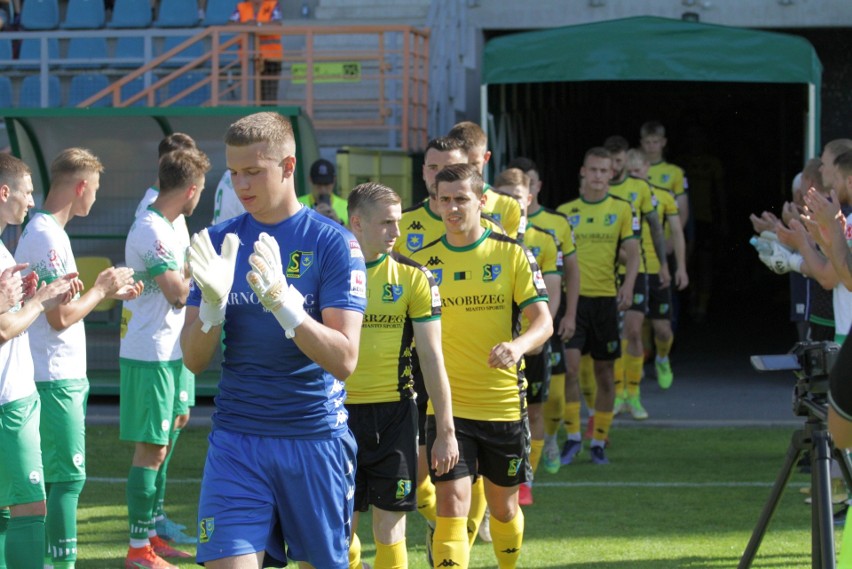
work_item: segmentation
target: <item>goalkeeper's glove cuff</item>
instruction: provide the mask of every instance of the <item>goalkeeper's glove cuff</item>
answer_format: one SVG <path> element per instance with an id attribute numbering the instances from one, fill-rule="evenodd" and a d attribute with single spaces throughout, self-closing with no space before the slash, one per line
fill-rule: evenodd
<path id="1" fill-rule="evenodd" d="M 799 253 L 794 253 L 789 256 L 788 262 L 790 270 L 801 274 L 801 266 L 803 262 L 803 258 Z"/>
<path id="2" fill-rule="evenodd" d="M 304 309 L 304 296 L 291 284 L 288 288 L 286 296 L 281 304 L 270 310 L 285 332 L 285 336 L 291 340 L 295 335 L 295 328 L 302 324 L 307 315 Z"/>
<path id="3" fill-rule="evenodd" d="M 218 303 L 212 303 L 208 302 L 202 298 L 199 308 L 199 318 L 202 324 L 201 331 L 206 334 L 214 327 L 220 326 L 224 323 L 227 305 L 227 297 L 223 297 Z"/>

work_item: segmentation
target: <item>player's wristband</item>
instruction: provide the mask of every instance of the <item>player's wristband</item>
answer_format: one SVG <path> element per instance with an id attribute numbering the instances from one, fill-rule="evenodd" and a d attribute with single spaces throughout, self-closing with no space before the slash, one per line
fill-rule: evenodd
<path id="1" fill-rule="evenodd" d="M 789 265 L 791 271 L 794 271 L 801 274 L 801 266 L 803 262 L 803 258 L 800 254 L 796 253 L 795 254 L 791 254 L 788 261 Z"/>
<path id="2" fill-rule="evenodd" d="M 227 296 L 217 304 L 210 303 L 202 298 L 199 308 L 199 318 L 202 324 L 201 331 L 206 334 L 214 327 L 220 326 L 224 323 L 227 304 Z"/>

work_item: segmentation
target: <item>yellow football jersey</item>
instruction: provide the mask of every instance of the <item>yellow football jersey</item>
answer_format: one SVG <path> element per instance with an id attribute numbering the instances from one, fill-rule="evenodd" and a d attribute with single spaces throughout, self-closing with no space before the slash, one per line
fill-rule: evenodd
<path id="1" fill-rule="evenodd" d="M 679 167 L 673 164 L 663 161 L 651 165 L 648 171 L 648 177 L 650 182 L 654 185 L 665 188 L 673 193 L 677 197 L 685 193 L 688 189 L 688 182 L 683 170 Z"/>
<path id="2" fill-rule="evenodd" d="M 446 228 L 440 215 L 431 210 L 428 199 L 402 211 L 402 220 L 399 224 L 400 234 L 394 245 L 394 251 L 406 256 L 410 256 L 415 252 L 431 242 L 436 240 L 446 233 Z M 503 227 L 489 216 L 482 216 L 481 220 L 482 226 L 498 233 L 505 233 Z"/>
<path id="3" fill-rule="evenodd" d="M 660 269 L 660 262 L 654 247 L 650 229 L 646 216 L 656 209 L 650 183 L 642 179 L 628 176 L 622 182 L 615 184 L 610 184 L 609 192 L 630 202 L 634 209 L 634 215 L 640 215 L 641 231 L 641 252 L 639 272 L 657 274 Z M 622 264 L 618 270 L 622 275 L 627 270 Z"/>
<path id="4" fill-rule="evenodd" d="M 352 404 L 393 402 L 413 396 L 413 378 L 411 356 L 411 348 L 413 341 L 413 322 L 424 322 L 440 318 L 441 313 L 440 298 L 437 285 L 426 269 L 411 260 L 393 252 L 367 264 L 367 305 L 361 331 L 358 363 L 354 372 L 346 381 L 347 402 Z"/>
<path id="5" fill-rule="evenodd" d="M 575 249 L 574 237 L 568 220 L 564 215 L 553 210 L 541 207 L 536 212 L 529 214 L 529 223 L 533 224 L 537 227 L 546 231 L 555 237 L 557 241 L 564 258 L 574 253 Z"/>
<path id="6" fill-rule="evenodd" d="M 618 262 L 618 250 L 622 241 L 639 237 L 639 227 L 628 202 L 608 194 L 601 201 L 589 202 L 581 198 L 563 204 L 556 210 L 567 216 L 574 235 L 580 272 L 580 295 L 588 297 L 615 297 L 617 293 L 616 282 L 616 269 Z"/>
<path id="7" fill-rule="evenodd" d="M 517 238 L 519 230 L 522 227 L 522 215 L 521 208 L 517 200 L 512 197 L 496 192 L 490 185 L 486 184 L 483 194 L 486 199 L 486 203 L 483 207 L 483 213 L 487 214 L 503 227 L 505 234 L 513 238 Z M 523 223 L 524 228 L 527 223 Z"/>
<path id="8" fill-rule="evenodd" d="M 412 258 L 429 269 L 439 286 L 442 305 L 442 343 L 446 368 L 450 382 L 454 416 L 467 419 L 493 421 L 515 421 L 520 419 L 525 405 L 525 379 L 515 366 L 510 369 L 495 369 L 488 366 L 489 353 L 498 343 L 511 341 L 519 323 L 519 312 L 533 302 L 547 302 L 547 295 L 541 273 L 532 254 L 514 239 L 485 230 L 483 236 L 467 247 L 453 247 L 444 237 L 415 253 Z"/>

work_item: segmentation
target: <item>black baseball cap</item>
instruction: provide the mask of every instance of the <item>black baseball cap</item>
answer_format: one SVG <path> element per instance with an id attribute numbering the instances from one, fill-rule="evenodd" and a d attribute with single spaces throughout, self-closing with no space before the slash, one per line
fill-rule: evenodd
<path id="1" fill-rule="evenodd" d="M 313 163 L 310 169 L 310 178 L 313 183 L 325 185 L 334 183 L 335 179 L 335 167 L 330 161 L 323 159 L 319 159 Z"/>

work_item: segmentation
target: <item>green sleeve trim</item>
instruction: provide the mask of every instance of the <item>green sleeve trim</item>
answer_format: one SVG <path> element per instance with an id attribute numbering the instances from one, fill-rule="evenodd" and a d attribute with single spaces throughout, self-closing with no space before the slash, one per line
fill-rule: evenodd
<path id="1" fill-rule="evenodd" d="M 440 320 L 441 316 L 440 314 L 436 315 L 431 315 L 426 317 L 418 318 L 412 318 L 412 321 L 420 323 L 438 320 Z"/>
<path id="2" fill-rule="evenodd" d="M 563 275 L 564 271 L 554 270 L 556 271 L 548 271 L 541 273 L 544 275 L 552 274 L 561 275 L 559 276 Z"/>
<path id="3" fill-rule="evenodd" d="M 548 302 L 548 298 L 545 294 L 545 296 L 539 296 L 535 297 L 523 302 L 519 305 L 520 309 L 524 309 L 531 304 L 537 302 Z"/>
<path id="4" fill-rule="evenodd" d="M 177 270 L 177 264 L 173 262 L 165 262 L 152 266 L 147 269 L 148 274 L 152 277 L 156 277 L 170 270 Z"/>

